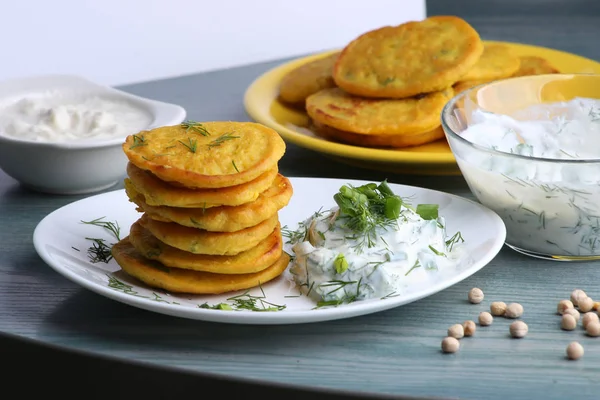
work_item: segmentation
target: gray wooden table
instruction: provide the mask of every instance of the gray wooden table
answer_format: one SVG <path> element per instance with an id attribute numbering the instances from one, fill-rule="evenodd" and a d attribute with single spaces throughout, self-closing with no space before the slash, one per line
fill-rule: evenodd
<path id="1" fill-rule="evenodd" d="M 305 390 L 342 392 L 374 397 L 383 395 L 475 399 L 563 399 L 573 395 L 582 400 L 600 398 L 600 338 L 588 338 L 579 330 L 572 332 L 561 331 L 555 311 L 557 302 L 579 287 L 600 300 L 600 262 L 566 264 L 527 258 L 506 248 L 486 267 L 466 280 L 435 295 L 396 309 L 360 317 L 323 323 L 280 326 L 236 326 L 174 318 L 142 310 L 112 301 L 75 285 L 50 269 L 35 253 L 31 235 L 38 222 L 50 212 L 83 196 L 50 196 L 27 191 L 0 171 L 0 326 L 2 350 L 6 358 L 12 348 L 27 355 L 27 365 L 41 377 L 49 374 L 63 381 L 62 371 L 33 369 L 49 357 L 67 357 L 71 350 L 82 354 L 72 371 L 85 367 L 100 391 L 114 379 L 125 387 L 145 367 L 170 368 L 171 380 L 180 377 L 220 379 L 289 388 L 283 395 L 289 398 Z M 577 0 L 446 1 L 428 1 L 429 14 L 463 14 L 487 39 L 514 41 L 552 47 L 600 60 L 600 2 Z M 128 86 L 123 89 L 140 95 L 183 105 L 192 120 L 249 120 L 242 106 L 243 93 L 252 80 L 281 61 Z M 351 167 L 290 144 L 280 166 L 283 175 L 381 180 L 436 189 L 472 198 L 462 177 L 396 175 Z M 499 319 L 489 328 L 479 328 L 474 338 L 463 339 L 461 351 L 453 356 L 440 353 L 440 342 L 449 326 L 475 317 L 494 300 L 522 303 L 530 332 L 524 340 L 508 338 L 508 321 Z M 575 363 L 564 358 L 565 346 L 574 339 L 585 345 L 585 356 Z M 469 289 L 476 286 L 484 290 L 487 298 L 478 306 L 465 301 Z M 157 393 L 160 378 L 141 378 L 148 394 Z M 165 392 L 177 393 L 177 385 L 168 379 L 162 382 Z M 33 351 L 38 343 L 55 347 L 52 353 Z M 103 368 L 105 358 L 120 361 L 119 367 Z"/>

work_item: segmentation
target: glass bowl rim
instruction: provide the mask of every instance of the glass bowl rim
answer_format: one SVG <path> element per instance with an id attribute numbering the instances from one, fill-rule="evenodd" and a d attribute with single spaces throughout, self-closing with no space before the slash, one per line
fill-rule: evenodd
<path id="1" fill-rule="evenodd" d="M 451 110 L 456 109 L 456 103 L 476 90 L 489 85 L 501 83 L 505 81 L 522 80 L 528 80 L 534 76 L 519 76 L 483 83 L 465 90 L 456 95 L 446 103 L 441 112 L 441 124 L 445 133 L 453 139 L 458 141 L 477 151 L 482 152 L 489 153 L 496 156 L 512 158 L 523 161 L 559 164 L 572 164 L 576 165 L 587 164 L 600 164 L 600 156 L 597 158 L 573 159 L 562 159 L 521 155 L 497 150 L 474 143 L 466 139 L 449 126 L 447 120 L 451 114 Z M 561 76 L 569 76 L 573 77 L 582 76 L 586 76 L 596 78 L 600 81 L 600 73 L 560 73 L 554 74 L 533 75 L 537 77 L 544 76 L 554 77 Z M 600 102 L 600 96 L 597 100 Z M 493 114 L 497 114 L 490 111 L 488 111 Z"/>

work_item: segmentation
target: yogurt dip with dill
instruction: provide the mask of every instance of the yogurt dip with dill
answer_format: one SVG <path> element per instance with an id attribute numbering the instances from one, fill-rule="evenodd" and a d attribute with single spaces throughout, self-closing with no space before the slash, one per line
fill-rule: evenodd
<path id="1" fill-rule="evenodd" d="M 581 257 L 600 256 L 600 100 L 587 98 L 575 98 L 568 101 L 536 105 L 509 116 L 490 113 L 479 109 L 473 112 L 469 126 L 459 135 L 473 143 L 496 152 L 491 152 L 455 149 L 459 166 L 473 192 L 480 202 L 500 215 L 507 226 L 507 243 L 517 249 L 543 256 L 568 259 Z"/>
<path id="2" fill-rule="evenodd" d="M 429 275 L 441 269 L 455 266 L 461 257 L 460 245 L 464 240 L 459 231 L 449 238 L 446 233 L 444 217 L 438 215 L 438 206 L 434 204 L 421 204 L 414 207 L 393 192 L 385 181 L 379 184 L 372 183 L 358 187 L 345 185 L 333 196 L 337 206 L 324 211 L 319 210 L 299 224 L 299 229 L 295 231 L 284 230 L 284 234 L 292 246 L 293 256 L 290 273 L 302 292 L 316 300 L 319 306 L 335 305 L 374 298 L 382 298 L 400 295 L 403 289 L 420 280 L 427 280 Z"/>

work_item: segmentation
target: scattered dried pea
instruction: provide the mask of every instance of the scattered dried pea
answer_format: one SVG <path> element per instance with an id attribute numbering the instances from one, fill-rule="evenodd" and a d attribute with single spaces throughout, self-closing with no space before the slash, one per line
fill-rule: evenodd
<path id="1" fill-rule="evenodd" d="M 471 303 L 476 304 L 478 304 L 482 302 L 484 298 L 484 294 L 482 290 L 478 288 L 473 288 L 469 291 L 468 295 L 468 299 Z"/>
<path id="2" fill-rule="evenodd" d="M 596 313 L 592 312 L 588 312 L 583 315 L 582 320 L 582 325 L 585 330 L 589 324 L 592 323 L 596 322 L 600 322 L 600 319 Z"/>
<path id="3" fill-rule="evenodd" d="M 512 303 L 507 306 L 507 307 L 504 314 L 505 317 L 513 319 L 521 317 L 523 313 L 523 306 L 518 303 Z"/>
<path id="4" fill-rule="evenodd" d="M 459 324 L 455 324 L 448 328 L 448 329 L 447 333 L 449 337 L 454 337 L 452 338 L 460 339 L 465 336 L 464 335 L 464 330 L 463 325 Z"/>
<path id="5" fill-rule="evenodd" d="M 568 359 L 572 360 L 576 360 L 582 357 L 584 353 L 584 349 L 582 345 L 580 343 L 576 342 L 572 342 L 567 346 L 566 350 L 566 354 Z"/>
<path id="6" fill-rule="evenodd" d="M 506 310 L 507 304 L 501 301 L 495 301 L 497 302 L 492 302 L 490 305 L 490 310 L 492 315 L 495 316 L 503 316 Z"/>
<path id="7" fill-rule="evenodd" d="M 579 289 L 574 289 L 570 296 L 570 300 L 573 304 L 574 306 L 578 306 L 579 304 L 579 299 L 588 297 L 586 293 L 583 290 Z"/>
<path id="8" fill-rule="evenodd" d="M 589 297 L 584 297 L 586 298 L 579 298 L 578 303 L 579 311 L 585 313 L 590 311 L 593 309 L 593 305 L 594 303 L 593 299 Z"/>
<path id="9" fill-rule="evenodd" d="M 471 320 L 468 320 L 463 323 L 464 335 L 468 337 L 473 336 L 476 330 L 476 326 L 475 322 Z"/>
<path id="10" fill-rule="evenodd" d="M 509 329 L 510 333 L 513 338 L 523 338 L 528 332 L 528 327 L 526 323 L 520 320 L 511 323 Z"/>
<path id="11" fill-rule="evenodd" d="M 492 324 L 493 320 L 493 316 L 488 312 L 481 312 L 479 315 L 478 319 L 480 326 L 488 326 Z"/>
<path id="12" fill-rule="evenodd" d="M 580 319 L 580 313 L 577 309 L 573 308 L 568 308 L 570 309 L 565 310 L 563 315 L 572 315 L 575 319 L 577 321 L 581 320 Z"/>
<path id="13" fill-rule="evenodd" d="M 563 314 L 561 320 L 561 329 L 570 331 L 575 329 L 577 325 L 577 320 L 572 315 L 568 314 Z"/>
<path id="14" fill-rule="evenodd" d="M 586 333 L 587 335 L 592 337 L 596 337 L 600 336 L 600 322 L 591 322 L 587 325 L 586 329 Z"/>
<path id="15" fill-rule="evenodd" d="M 446 353 L 454 353 L 458 351 L 460 347 L 460 343 L 459 342 L 456 338 L 448 336 L 443 339 L 441 343 L 441 347 L 443 352 Z"/>
<path id="16" fill-rule="evenodd" d="M 561 315 L 564 314 L 565 311 L 569 309 L 573 309 L 574 308 L 574 304 L 572 301 L 568 300 L 560 300 L 557 306 L 557 313 Z"/>

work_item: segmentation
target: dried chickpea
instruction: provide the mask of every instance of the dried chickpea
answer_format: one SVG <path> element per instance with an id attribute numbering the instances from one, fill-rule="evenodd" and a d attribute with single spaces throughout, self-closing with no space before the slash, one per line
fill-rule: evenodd
<path id="1" fill-rule="evenodd" d="M 600 313 L 600 301 L 595 301 L 593 305 L 593 310 L 599 311 Z"/>
<path id="2" fill-rule="evenodd" d="M 506 310 L 507 304 L 501 301 L 495 301 L 497 302 L 492 302 L 490 305 L 490 311 L 493 316 L 503 316 Z"/>
<path id="3" fill-rule="evenodd" d="M 593 299 L 589 297 L 584 297 L 586 298 L 579 298 L 578 303 L 579 311 L 585 313 L 590 311 L 593 309 L 593 305 L 594 303 Z"/>
<path id="4" fill-rule="evenodd" d="M 586 333 L 587 335 L 592 337 L 596 337 L 600 336 L 600 322 L 592 322 L 587 325 L 586 329 Z"/>
<path id="5" fill-rule="evenodd" d="M 459 343 L 458 339 L 449 336 L 444 338 L 441 343 L 441 347 L 443 352 L 446 353 L 454 353 L 458 351 L 460 347 L 460 343 Z"/>
<path id="6" fill-rule="evenodd" d="M 566 354 L 568 359 L 572 360 L 576 360 L 582 357 L 584 353 L 584 349 L 582 345 L 580 343 L 576 342 L 572 342 L 567 346 L 566 350 Z"/>
<path id="7" fill-rule="evenodd" d="M 507 307 L 505 311 L 504 316 L 512 319 L 521 317 L 523 313 L 523 306 L 518 303 L 512 303 L 507 306 Z"/>
<path id="8" fill-rule="evenodd" d="M 484 294 L 482 290 L 478 288 L 473 288 L 469 291 L 468 296 L 468 301 L 474 304 L 478 304 L 482 302 L 484 298 Z"/>
<path id="9" fill-rule="evenodd" d="M 571 293 L 570 297 L 570 301 L 575 305 L 573 306 L 578 306 L 579 299 L 582 298 L 588 297 L 586 293 L 582 290 L 580 289 L 576 289 Z"/>
<path id="10" fill-rule="evenodd" d="M 492 324 L 493 320 L 493 316 L 488 312 L 481 312 L 479 315 L 478 319 L 480 326 L 488 326 Z"/>
<path id="11" fill-rule="evenodd" d="M 596 322 L 600 322 L 600 319 L 596 313 L 592 312 L 588 312 L 583 315 L 582 320 L 582 325 L 585 330 L 589 324 L 592 323 Z"/>
<path id="12" fill-rule="evenodd" d="M 572 315 L 575 319 L 577 321 L 581 320 L 580 319 L 580 313 L 577 309 L 573 308 L 571 308 L 566 310 L 565 310 L 563 315 Z"/>
<path id="13" fill-rule="evenodd" d="M 561 319 L 561 329 L 570 331 L 575 329 L 577 325 L 577 320 L 572 315 L 568 314 L 563 314 L 562 318 Z"/>
<path id="14" fill-rule="evenodd" d="M 455 324 L 448 328 L 448 329 L 447 333 L 449 337 L 454 337 L 452 338 L 460 339 L 465 336 L 464 335 L 464 330 L 463 325 L 459 324 Z"/>
<path id="15" fill-rule="evenodd" d="M 557 313 L 561 315 L 568 309 L 573 309 L 574 307 L 574 305 L 572 301 L 568 300 L 560 300 L 557 307 Z"/>
<path id="16" fill-rule="evenodd" d="M 520 320 L 519 320 L 510 324 L 509 330 L 512 337 L 515 338 L 523 338 L 528 332 L 528 327 L 526 323 Z"/>
<path id="17" fill-rule="evenodd" d="M 468 337 L 473 336 L 476 330 L 476 326 L 475 322 L 471 320 L 468 320 L 463 323 L 464 335 Z"/>

